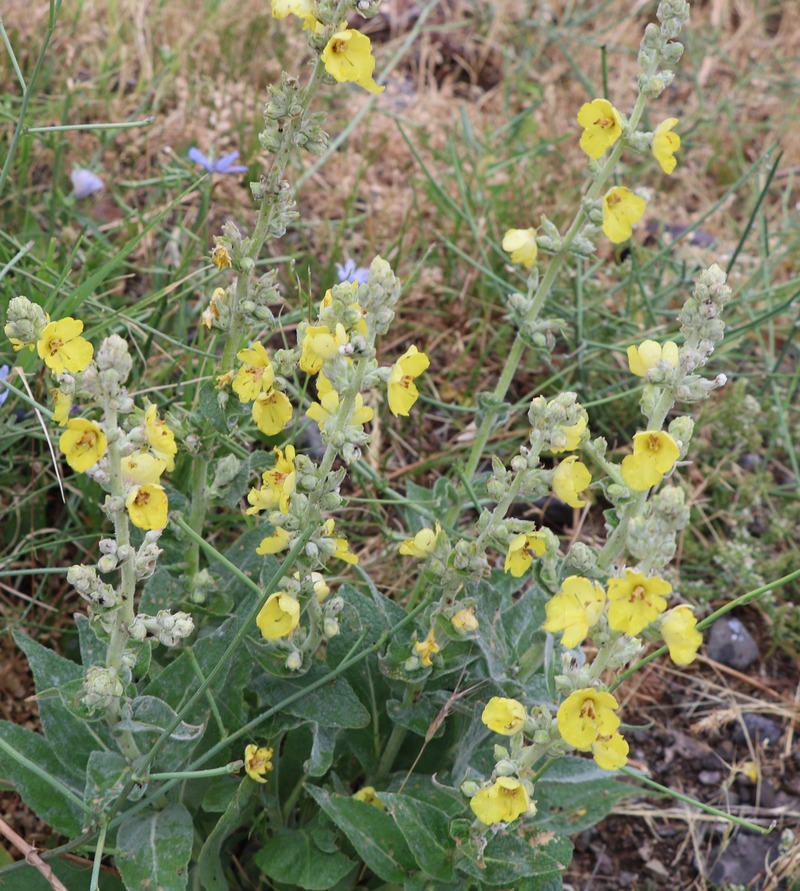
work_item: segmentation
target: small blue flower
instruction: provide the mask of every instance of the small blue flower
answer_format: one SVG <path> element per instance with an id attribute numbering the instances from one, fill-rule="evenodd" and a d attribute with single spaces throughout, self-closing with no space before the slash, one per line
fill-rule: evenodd
<path id="1" fill-rule="evenodd" d="M 335 263 L 336 266 L 339 282 L 347 282 L 361 284 L 366 284 L 369 276 L 369 269 L 365 268 L 357 267 L 354 260 L 347 258 L 344 264 Z"/>
<path id="2" fill-rule="evenodd" d="M 189 149 L 188 155 L 190 159 L 210 173 L 232 173 L 245 172 L 248 168 L 245 166 L 233 164 L 239 158 L 239 151 L 233 151 L 217 159 L 206 157 L 196 146 Z"/>
<path id="3" fill-rule="evenodd" d="M 87 169 L 74 167 L 70 175 L 74 195 L 76 199 L 83 199 L 103 189 L 105 185 L 102 179 Z"/>
<path id="4" fill-rule="evenodd" d="M 10 391 L 0 383 L 0 406 L 2 406 L 8 397 Z M 2 365 L 0 368 L 0 382 L 4 380 L 9 376 L 10 370 L 9 365 Z"/>

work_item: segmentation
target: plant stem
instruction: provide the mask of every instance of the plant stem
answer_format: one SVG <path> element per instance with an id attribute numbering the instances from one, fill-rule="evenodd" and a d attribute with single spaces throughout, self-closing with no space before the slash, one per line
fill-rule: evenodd
<path id="1" fill-rule="evenodd" d="M 406 735 L 406 728 L 395 722 L 379 762 L 373 782 L 378 783 L 387 776 L 401 747 Z M 413 704 L 415 699 L 424 688 L 424 683 L 407 685 L 403 696 L 402 707 L 405 711 Z"/>
<path id="2" fill-rule="evenodd" d="M 201 537 L 208 506 L 208 490 L 207 479 L 209 459 L 203 452 L 192 457 L 191 486 L 191 506 L 189 518 L 189 526 Z M 190 595 L 196 583 L 196 578 L 200 568 L 200 548 L 199 541 L 193 537 L 190 542 L 186 557 L 187 567 L 187 580 L 190 587 Z"/>
<path id="3" fill-rule="evenodd" d="M 730 814 L 671 789 L 652 780 L 629 768 L 624 767 L 617 769 L 622 773 L 670 797 L 693 806 L 729 822 L 762 834 L 768 834 L 774 829 L 774 824 L 766 828 Z"/>
<path id="4" fill-rule="evenodd" d="M 604 163 L 599 167 L 587 192 L 563 239 L 560 249 L 553 257 L 538 287 L 525 318 L 525 324 L 536 320 L 551 290 L 557 275 L 570 252 L 571 245 L 579 233 L 587 217 L 585 206 L 597 200 L 624 149 L 624 140 L 619 140 Z M 525 346 L 521 334 L 518 330 L 493 394 L 493 399 L 502 404 L 515 374 Z M 478 431 L 465 468 L 465 477 L 472 478 L 483 455 L 486 444 L 496 422 L 497 409 L 487 411 Z M 629 122 L 629 128 L 632 133 L 638 124 L 646 103 L 646 94 L 639 92 Z M 644 77 L 652 76 L 657 66 L 657 59 L 649 67 Z"/>
<path id="5" fill-rule="evenodd" d="M 89 891 L 99 891 L 99 880 L 100 870 L 108 827 L 107 824 L 103 824 L 100 829 L 98 840 L 94 855 L 91 876 L 90 880 Z"/>

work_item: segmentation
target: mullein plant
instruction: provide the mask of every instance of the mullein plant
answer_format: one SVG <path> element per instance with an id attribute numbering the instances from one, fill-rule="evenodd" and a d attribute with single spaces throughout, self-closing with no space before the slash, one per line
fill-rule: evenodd
<path id="1" fill-rule="evenodd" d="M 36 734 L 0 736 L 0 758 L 20 771 L 20 787 L 59 829 L 95 851 L 94 890 L 107 838 L 126 887 L 184 887 L 223 888 L 222 845 L 239 829 L 266 837 L 254 864 L 276 882 L 304 887 L 354 887 L 366 866 L 389 885 L 438 881 L 450 887 L 517 886 L 559 876 L 571 852 L 563 836 L 607 812 L 587 797 L 559 833 L 536 837 L 537 809 L 556 800 L 559 762 L 582 775 L 601 802 L 614 800 L 606 773 L 625 769 L 629 752 L 615 689 L 643 660 L 645 646 L 665 644 L 675 665 L 691 664 L 703 640 L 691 607 L 681 602 L 669 564 L 690 514 L 676 476 L 691 444 L 692 420 L 672 413 L 676 405 L 700 401 L 726 382 L 700 373 L 723 334 L 722 311 L 731 293 L 717 265 L 703 272 L 679 316 L 681 342 L 646 340 L 628 350 L 629 373 L 643 383 L 642 422 L 625 457 L 616 461 L 573 392 L 530 401 L 526 444 L 507 463 L 493 455 L 490 474 L 477 474 L 492 429 L 513 410 L 504 400 L 525 349 L 551 346 L 557 323 L 539 316 L 567 258 L 593 256 L 603 236 L 616 245 L 630 238 L 646 206 L 633 187 L 608 185 L 622 152 L 652 153 L 666 175 L 675 169 L 680 140 L 671 117 L 649 132 L 638 129 L 646 104 L 670 84 L 682 47 L 675 39 L 689 16 L 686 0 L 662 0 L 641 44 L 638 97 L 628 117 L 606 99 L 592 99 L 577 111 L 581 147 L 588 157 L 588 185 L 573 219 L 562 233 L 551 220 L 507 230 L 501 246 L 527 274 L 527 289 L 510 295 L 507 314 L 518 330 L 494 393 L 482 395 L 474 444 L 461 475 L 480 511 L 473 529 L 462 523 L 460 493 L 450 484 L 407 502 L 415 520 L 398 547 L 414 582 L 401 606 L 365 579 L 367 594 L 334 578 L 359 559 L 348 541 L 344 480 L 369 444 L 377 393 L 395 419 L 413 413 L 431 361 L 414 343 L 381 365 L 376 344 L 393 322 L 402 284 L 380 256 L 366 269 L 343 270 L 289 343 L 273 310 L 282 300 L 275 269 L 263 273 L 258 262 L 269 239 L 280 238 L 297 219 L 292 186 L 283 178 L 293 151 L 325 152 L 324 115 L 309 110 L 320 89 L 343 82 L 379 95 L 370 39 L 347 22 L 350 15 L 373 16 L 380 4 L 366 0 L 272 0 L 273 17 L 301 21 L 312 54 L 307 80 L 287 74 L 269 88 L 260 143 L 271 156 L 269 170 L 251 188 L 258 213 L 249 235 L 228 221 L 210 249 L 218 283 L 198 311 L 200 326 L 221 348 L 190 409 L 136 401 L 128 391 L 132 360 L 126 340 L 112 333 L 94 349 L 77 318 L 51 318 L 25 296 L 11 300 L 5 330 L 15 350 L 34 349 L 53 378 L 51 419 L 65 463 L 106 492 L 101 507 L 114 532 L 100 539 L 97 563 L 70 567 L 67 578 L 87 604 L 93 634 L 79 621 L 84 669 L 61 665 L 64 732 L 93 750 L 55 754 Z M 510 515 L 513 504 L 550 495 L 580 509 L 598 492 L 610 505 L 604 546 L 576 543 L 564 554 L 553 531 Z M 479 723 L 446 747 L 436 778 L 411 777 L 426 746 L 434 748 L 457 692 L 437 714 L 433 705 L 455 674 L 487 687 Z M 210 512 L 240 497 L 242 517 L 256 528 L 223 556 L 206 540 Z M 140 610 L 138 585 L 164 585 L 180 607 Z M 60 686 L 44 676 L 54 659 L 27 640 L 38 690 Z M 308 455 L 289 431 L 314 424 L 323 449 Z M 408 754 L 409 733 L 425 742 L 406 774 L 394 762 Z M 522 833 L 500 831 L 521 818 L 532 821 L 536 850 Z M 218 602 L 221 587 L 240 584 L 250 600 Z M 264 454 L 250 452 L 254 435 L 280 441 Z M 206 796 L 183 791 L 194 782 L 215 782 Z M 180 469 L 188 490 L 169 504 Z M 94 724 L 90 741 L 73 724 L 75 717 Z M 87 776 L 84 798 L 75 789 L 75 774 Z M 34 745 L 42 767 L 19 751 Z M 54 707 L 43 701 L 43 725 Z M 277 738 L 264 739 L 269 720 Z"/>

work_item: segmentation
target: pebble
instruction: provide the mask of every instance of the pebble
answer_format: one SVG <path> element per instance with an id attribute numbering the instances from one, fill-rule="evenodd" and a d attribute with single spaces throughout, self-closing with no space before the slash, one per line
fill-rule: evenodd
<path id="1" fill-rule="evenodd" d="M 724 617 L 718 620 L 712 625 L 706 646 L 706 654 L 709 659 L 738 670 L 744 670 L 754 663 L 759 657 L 759 651 L 756 642 L 739 619 Z"/>
<path id="2" fill-rule="evenodd" d="M 731 884 L 741 887 L 749 884 L 764 868 L 765 860 L 774 861 L 778 854 L 779 836 L 756 836 L 740 830 L 733 841 L 723 850 L 718 847 L 712 850 L 709 864 L 714 864 L 709 876 L 710 882 L 717 886 L 724 886 Z"/>
<path id="3" fill-rule="evenodd" d="M 754 743 L 758 742 L 763 747 L 770 746 L 774 748 L 780 740 L 783 734 L 782 726 L 775 720 L 756 713 L 744 713 L 741 721 L 736 720 L 733 725 L 731 735 L 733 742 L 740 745 L 746 743 L 748 738 Z"/>

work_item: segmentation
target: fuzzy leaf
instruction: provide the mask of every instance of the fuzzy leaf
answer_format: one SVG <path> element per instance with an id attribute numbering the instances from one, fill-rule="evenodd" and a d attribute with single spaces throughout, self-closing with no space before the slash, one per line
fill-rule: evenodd
<path id="1" fill-rule="evenodd" d="M 197 871 L 204 891 L 228 891 L 229 885 L 220 855 L 221 846 L 227 837 L 246 821 L 245 816 L 250 808 L 256 784 L 246 777 L 239 785 L 222 815 L 206 838 L 199 855 Z"/>
<path id="2" fill-rule="evenodd" d="M 477 879 L 484 885 L 535 891 L 547 888 L 546 883 L 559 878 L 572 859 L 572 845 L 569 840 L 541 830 L 523 822 L 515 832 L 504 832 L 493 837 L 480 853 L 470 831 L 470 824 L 465 820 L 454 822 L 451 831 L 456 842 L 457 857 L 456 865 L 460 870 Z"/>
<path id="3" fill-rule="evenodd" d="M 396 823 L 409 847 L 413 852 L 421 868 L 436 880 L 449 883 L 454 877 L 454 865 L 455 847 L 449 835 L 450 820 L 446 813 L 422 801 L 417 800 L 407 795 L 380 792 L 379 798 L 387 807 L 387 811 Z"/>
<path id="4" fill-rule="evenodd" d="M 285 705 L 282 711 L 329 728 L 360 728 L 369 724 L 370 716 L 347 681 L 340 676 Z M 257 691 L 262 702 L 274 705 L 303 690 L 311 683 L 325 677 L 328 673 L 327 669 L 313 664 L 311 669 L 299 678 L 281 679 L 265 676 L 250 685 Z"/>
<path id="5" fill-rule="evenodd" d="M 111 752 L 95 751 L 90 756 L 88 764 L 84 800 L 96 813 L 101 813 L 106 806 L 117 799 L 130 775 L 130 766 L 121 754 Z"/>
<path id="6" fill-rule="evenodd" d="M 183 804 L 173 803 L 160 811 L 149 810 L 126 819 L 120 825 L 117 836 L 117 850 L 115 862 L 128 891 L 141 891 L 146 888 L 162 891 L 182 891 L 187 887 L 188 875 L 188 864 L 191 856 L 193 835 L 191 816 Z"/>
<path id="7" fill-rule="evenodd" d="M 256 865 L 274 881 L 310 891 L 326 891 L 344 878 L 357 864 L 340 852 L 323 850 L 318 844 L 318 833 L 301 830 L 278 830 L 254 857 Z"/>
<path id="8" fill-rule="evenodd" d="M 79 781 L 82 790 L 89 754 L 99 746 L 95 734 L 112 745 L 106 728 L 99 721 L 90 730 L 85 720 L 75 716 L 61 699 L 57 688 L 67 687 L 67 696 L 71 695 L 75 683 L 84 677 L 84 669 L 76 663 L 64 658 L 23 634 L 15 632 L 14 637 L 16 642 L 25 653 L 34 676 L 35 687 L 39 698 L 39 716 L 44 734 L 53 744 L 53 752 L 68 771 Z"/>
<path id="9" fill-rule="evenodd" d="M 632 784 L 619 781 L 610 773 L 599 768 L 591 759 L 568 756 L 558 760 L 536 785 L 537 814 L 535 822 L 537 827 L 560 834 L 574 835 L 594 825 L 605 817 L 621 799 L 634 795 L 641 795 L 644 791 Z"/>
<path id="10" fill-rule="evenodd" d="M 132 733 L 141 751 L 145 752 L 149 751 L 161 735 L 162 731 L 172 724 L 177 715 L 169 705 L 161 700 L 151 696 L 140 696 L 133 700 L 130 718 L 121 721 L 117 726 L 118 731 L 126 730 Z M 193 725 L 181 721 L 171 734 L 168 740 L 157 756 L 151 768 L 154 771 L 176 771 L 181 769 L 189 760 L 205 729 L 205 724 Z"/>
<path id="11" fill-rule="evenodd" d="M 307 786 L 306 790 L 317 802 L 333 822 L 346 836 L 369 868 L 385 882 L 400 884 L 418 868 L 413 856 L 397 826 L 390 816 L 374 807 L 347 796 L 333 794 L 319 787 Z"/>
<path id="12" fill-rule="evenodd" d="M 86 814 L 48 783 L 18 761 L 10 754 L 0 747 L 0 776 L 14 784 L 22 799 L 39 817 L 58 832 L 69 837 L 78 835 L 87 819 Z M 44 771 L 59 780 L 79 798 L 83 798 L 83 782 L 78 782 L 63 766 L 62 759 L 58 758 L 54 750 L 55 746 L 42 736 L 18 725 L 3 721 L 0 725 L 0 735 L 5 743 L 34 763 Z"/>

